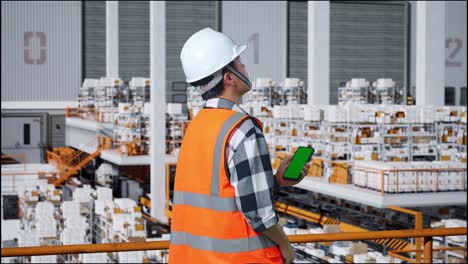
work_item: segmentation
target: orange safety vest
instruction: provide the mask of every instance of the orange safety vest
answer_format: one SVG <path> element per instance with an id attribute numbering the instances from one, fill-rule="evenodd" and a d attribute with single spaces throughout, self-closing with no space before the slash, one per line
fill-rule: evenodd
<path id="1" fill-rule="evenodd" d="M 232 132 L 245 120 L 252 117 L 232 110 L 207 108 L 201 110 L 196 117 L 188 126 L 179 154 L 175 180 L 172 211 L 171 238 L 169 253 L 169 263 L 282 263 L 282 256 L 277 246 L 271 240 L 252 229 L 237 206 L 235 200 L 235 190 L 228 180 L 225 156 L 226 146 Z"/>

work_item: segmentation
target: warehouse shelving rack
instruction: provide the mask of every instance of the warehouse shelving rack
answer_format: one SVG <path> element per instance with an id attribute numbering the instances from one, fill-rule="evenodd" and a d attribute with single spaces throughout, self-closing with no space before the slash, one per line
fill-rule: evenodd
<path id="1" fill-rule="evenodd" d="M 432 123 L 411 123 L 410 126 L 410 161 L 424 160 L 428 160 L 432 161 L 438 159 L 437 144 L 437 135 L 436 126 Z M 421 149 L 426 149 L 426 151 L 422 151 Z M 419 151 L 416 150 L 419 149 Z"/>
<path id="2" fill-rule="evenodd" d="M 355 154 L 356 152 L 365 151 L 363 150 L 369 151 L 371 148 L 371 156 L 376 153 L 377 159 L 380 158 L 380 138 L 377 138 L 377 140 L 369 141 L 377 136 L 375 134 L 380 132 L 380 125 L 373 123 L 350 123 L 349 126 L 350 132 L 350 136 L 349 141 L 351 145 L 350 161 L 359 160 L 363 158 L 357 158 Z M 373 135 L 373 137 L 369 137 L 367 134 L 364 138 L 362 135 L 363 132 L 369 133 Z M 361 136 L 357 137 L 359 132 L 361 133 Z M 366 142 L 362 142 L 365 137 Z"/>
<path id="3" fill-rule="evenodd" d="M 187 116 L 183 114 L 170 114 L 166 122 L 167 139 L 166 140 L 166 154 L 175 154 L 175 151 L 180 148 L 185 131 L 188 121 Z"/>
<path id="4" fill-rule="evenodd" d="M 387 87 L 373 87 L 369 86 L 355 87 L 347 87 L 339 86 L 338 89 L 339 98 L 338 99 L 338 104 L 343 105 L 351 103 L 356 104 L 378 104 L 382 105 L 401 104 L 403 103 L 403 88 L 395 86 Z"/>
<path id="5" fill-rule="evenodd" d="M 380 160 L 385 161 L 410 161 L 410 128 L 409 124 L 405 124 L 380 124 L 381 132 L 381 145 L 379 153 Z M 401 133 L 392 133 L 389 131 L 395 131 L 395 129 L 400 130 Z M 388 153 L 391 152 L 391 154 Z"/>
<path id="6" fill-rule="evenodd" d="M 373 103 L 375 95 L 371 94 L 370 89 L 370 88 L 365 86 L 361 87 L 344 87 L 340 86 L 339 88 L 338 86 L 338 95 L 339 93 L 338 103 L 339 105 L 343 105 L 348 103 L 352 103 L 363 104 Z"/>
<path id="7" fill-rule="evenodd" d="M 136 112 L 120 112 L 117 116 L 114 132 L 114 140 L 115 147 L 119 147 L 119 153 L 130 156 L 138 155 L 142 154 L 141 147 L 142 126 L 141 117 L 140 113 Z"/>

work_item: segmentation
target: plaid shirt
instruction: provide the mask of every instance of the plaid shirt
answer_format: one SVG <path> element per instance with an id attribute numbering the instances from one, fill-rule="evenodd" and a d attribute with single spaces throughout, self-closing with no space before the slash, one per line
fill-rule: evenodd
<path id="1" fill-rule="evenodd" d="M 267 145 L 261 129 L 252 119 L 246 119 L 234 132 L 229 141 L 229 146 L 226 153 L 230 175 L 229 181 L 235 189 L 236 199 L 237 206 L 251 226 L 256 232 L 261 232 L 273 226 L 278 222 L 278 218 L 274 209 L 274 201 L 272 195 L 273 188 L 276 187 L 276 181 L 272 169 Z M 220 98 L 213 98 L 206 101 L 205 107 L 229 109 L 248 115 L 244 110 L 234 103 L 228 100 Z"/>

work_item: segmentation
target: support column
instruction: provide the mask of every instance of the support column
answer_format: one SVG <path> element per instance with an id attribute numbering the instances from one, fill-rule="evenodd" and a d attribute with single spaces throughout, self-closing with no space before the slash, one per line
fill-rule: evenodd
<path id="1" fill-rule="evenodd" d="M 330 1 L 308 1 L 308 74 L 308 81 L 307 85 L 308 93 L 308 104 L 320 104 L 322 105 L 329 104 L 330 74 Z"/>
<path id="2" fill-rule="evenodd" d="M 434 105 L 439 106 L 444 105 L 445 67 L 445 3 L 442 1 L 416 1 L 416 98 L 416 105 Z"/>
<path id="3" fill-rule="evenodd" d="M 166 156 L 166 128 L 165 130 L 166 119 L 165 115 L 166 111 L 166 32 L 165 33 L 166 24 L 165 17 L 166 5 L 165 1 L 150 1 L 150 77 L 151 81 L 150 90 L 151 106 L 150 129 L 151 133 L 150 144 L 150 160 L 151 158 L 150 177 L 151 207 L 151 216 L 160 222 L 167 224 L 168 222 L 164 212 L 165 208 L 166 190 L 165 164 Z"/>
<path id="4" fill-rule="evenodd" d="M 108 77 L 119 78 L 119 18 L 118 1 L 106 1 L 106 76 Z"/>

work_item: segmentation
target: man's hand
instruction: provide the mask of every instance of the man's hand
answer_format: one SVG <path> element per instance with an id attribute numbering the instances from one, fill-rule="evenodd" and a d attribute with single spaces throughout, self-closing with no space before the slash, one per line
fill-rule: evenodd
<path id="1" fill-rule="evenodd" d="M 288 264 L 293 262 L 295 258 L 295 252 L 291 245 L 289 244 L 288 243 L 287 247 L 280 247 L 280 251 L 281 253 L 285 264 Z"/>
<path id="2" fill-rule="evenodd" d="M 277 171 L 275 176 L 277 182 L 280 187 L 285 187 L 294 185 L 300 182 L 308 173 L 310 166 L 310 162 L 306 163 L 306 164 L 303 168 L 301 173 L 301 177 L 297 180 L 295 181 L 287 180 L 283 179 L 283 175 L 290 162 L 292 158 L 292 155 L 287 155 L 283 161 L 281 163 Z"/>

